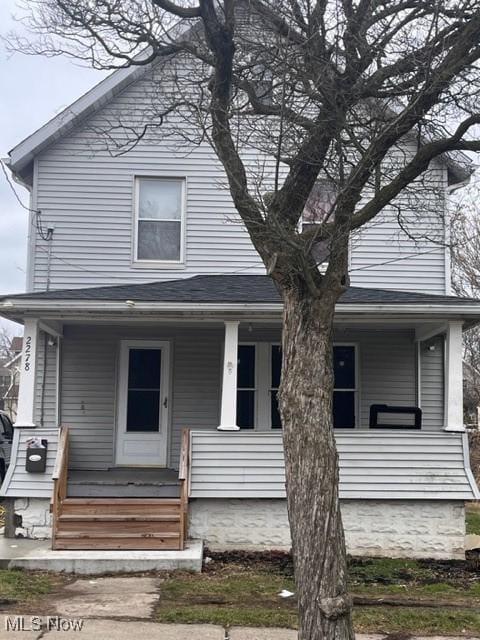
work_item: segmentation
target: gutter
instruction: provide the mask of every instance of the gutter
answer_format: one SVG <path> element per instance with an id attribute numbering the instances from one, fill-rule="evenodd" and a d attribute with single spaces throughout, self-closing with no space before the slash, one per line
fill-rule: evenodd
<path id="1" fill-rule="evenodd" d="M 133 315 L 137 312 L 142 313 L 171 312 L 185 313 L 192 312 L 203 312 L 218 313 L 227 312 L 250 313 L 254 312 L 280 314 L 283 309 L 282 303 L 235 303 L 147 302 L 130 300 L 120 301 L 67 300 L 51 300 L 47 301 L 25 298 L 18 300 L 6 298 L 0 304 L 0 315 L 8 318 L 13 315 L 24 314 L 32 315 L 37 312 L 61 312 L 70 315 L 76 312 L 99 313 L 117 313 Z M 440 315 L 472 316 L 480 318 L 480 300 L 478 303 L 446 304 L 419 303 L 415 304 L 393 303 L 386 304 L 378 303 L 338 303 L 336 309 L 336 313 L 355 314 L 364 313 L 406 315 L 410 316 L 419 314 Z"/>

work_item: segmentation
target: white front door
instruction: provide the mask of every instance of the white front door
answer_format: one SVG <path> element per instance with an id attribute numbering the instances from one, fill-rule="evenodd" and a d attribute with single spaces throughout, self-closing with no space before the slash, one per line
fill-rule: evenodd
<path id="1" fill-rule="evenodd" d="M 167 466 L 169 383 L 169 343 L 156 341 L 122 341 L 120 353 L 117 431 L 116 442 L 116 465 Z"/>

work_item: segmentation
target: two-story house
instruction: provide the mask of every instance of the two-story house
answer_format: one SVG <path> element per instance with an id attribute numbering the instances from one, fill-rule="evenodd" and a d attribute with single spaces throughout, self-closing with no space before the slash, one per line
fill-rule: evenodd
<path id="1" fill-rule="evenodd" d="M 177 131 L 157 140 L 146 137 L 126 153 L 113 155 L 97 137 L 105 122 L 136 116 L 136 106 L 150 93 L 154 69 L 122 68 L 10 151 L 9 170 L 32 194 L 27 293 L 0 298 L 0 314 L 25 325 L 19 402 L 12 459 L 2 490 L 21 519 L 16 533 L 38 538 L 52 535 L 55 549 L 179 549 L 188 537 L 202 539 L 212 548 L 289 548 L 290 542 L 286 512 L 282 434 L 276 399 L 281 367 L 281 302 L 234 209 L 221 168 L 207 140 L 186 149 Z M 336 311 L 334 416 L 341 471 L 340 493 L 348 550 L 355 554 L 450 558 L 463 557 L 464 502 L 479 497 L 469 466 L 462 412 L 462 332 L 480 320 L 480 302 L 451 296 L 449 255 L 445 220 L 447 193 L 469 176 L 452 158 L 434 161 L 427 175 L 441 193 L 436 205 L 438 216 L 423 222 L 412 218 L 419 240 L 401 231 L 392 208 L 352 240 L 351 287 L 342 297 Z M 44 443 L 41 451 L 27 447 L 33 437 Z"/>

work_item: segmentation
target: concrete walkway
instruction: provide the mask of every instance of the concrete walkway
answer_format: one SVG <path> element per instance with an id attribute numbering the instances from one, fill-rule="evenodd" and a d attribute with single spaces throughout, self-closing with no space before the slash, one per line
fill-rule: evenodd
<path id="1" fill-rule="evenodd" d="M 14 631 L 5 629 L 5 624 L 0 624 L 0 640 L 17 640 L 21 638 L 29 640 L 56 639 L 66 637 L 78 637 L 82 640 L 132 640 L 132 638 L 144 638 L 150 640 L 297 640 L 297 631 L 282 629 L 263 629 L 236 627 L 226 630 L 220 626 L 208 625 L 167 625 L 148 622 L 85 619 L 81 629 L 66 628 L 68 619 L 52 620 L 44 619 L 45 626 L 43 630 L 31 632 L 26 629 L 28 619 L 26 619 L 25 631 Z M 410 640 L 460 640 L 460 638 L 433 636 L 427 637 L 410 638 Z M 356 640 L 383 640 L 384 635 L 371 635 L 357 634 Z M 59 624 L 64 630 L 58 630 Z M 470 640 L 480 640 L 478 637 Z"/>

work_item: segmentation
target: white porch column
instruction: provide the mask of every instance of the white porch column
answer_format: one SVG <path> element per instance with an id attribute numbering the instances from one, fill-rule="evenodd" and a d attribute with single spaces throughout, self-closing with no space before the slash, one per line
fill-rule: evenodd
<path id="1" fill-rule="evenodd" d="M 463 323 L 460 321 L 452 321 L 448 323 L 446 335 L 445 364 L 445 431 L 464 431 L 463 412 L 463 346 L 462 327 Z"/>
<path id="2" fill-rule="evenodd" d="M 14 427 L 34 427 L 34 403 L 38 337 L 38 319 L 26 319 L 24 325 L 23 346 L 20 373 L 17 417 Z"/>
<path id="3" fill-rule="evenodd" d="M 221 415 L 220 424 L 217 430 L 226 431 L 236 431 L 240 429 L 236 424 L 237 392 L 237 372 L 238 350 L 238 333 L 239 321 L 225 321 L 225 335 L 224 352 L 223 373 L 221 407 Z"/>

